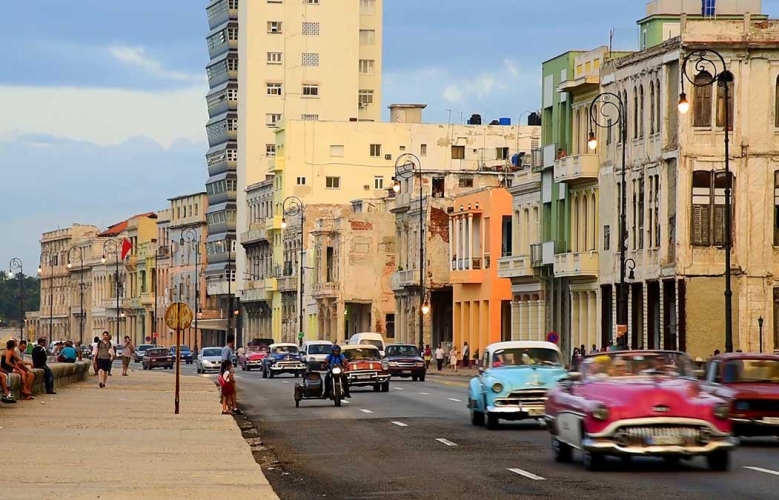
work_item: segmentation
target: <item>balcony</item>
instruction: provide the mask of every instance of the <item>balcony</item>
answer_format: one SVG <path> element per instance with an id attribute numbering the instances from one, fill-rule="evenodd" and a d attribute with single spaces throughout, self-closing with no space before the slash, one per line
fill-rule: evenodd
<path id="1" fill-rule="evenodd" d="M 122 303 L 122 307 L 126 309 L 138 309 L 142 308 L 141 301 L 140 297 L 133 297 L 131 298 L 125 298 Z"/>
<path id="2" fill-rule="evenodd" d="M 498 277 L 503 278 L 510 278 L 533 277 L 534 273 L 531 255 L 513 255 L 498 259 Z"/>
<path id="3" fill-rule="evenodd" d="M 266 227 L 264 223 L 250 223 L 250 230 L 240 234 L 239 242 L 240 240 L 241 245 L 248 245 L 268 240 Z"/>
<path id="4" fill-rule="evenodd" d="M 539 148 L 531 149 L 531 168 L 533 172 L 539 172 L 544 169 L 543 162 L 543 149 Z"/>
<path id="5" fill-rule="evenodd" d="M 556 160 L 554 170 L 554 181 L 558 183 L 566 182 L 569 183 L 575 183 L 581 181 L 597 180 L 599 171 L 599 163 L 597 154 L 580 154 L 564 157 Z"/>
<path id="6" fill-rule="evenodd" d="M 217 296 L 224 295 L 235 294 L 236 290 L 236 284 L 233 282 L 228 285 L 228 281 L 225 278 L 220 280 L 209 280 L 206 285 L 207 294 L 210 296 Z"/>
<path id="7" fill-rule="evenodd" d="M 152 292 L 142 292 L 140 299 L 140 304 L 144 306 L 150 306 L 154 304 L 155 300 L 155 294 Z"/>
<path id="8" fill-rule="evenodd" d="M 265 227 L 266 231 L 276 230 L 280 230 L 281 228 L 282 216 L 273 216 L 266 219 Z"/>
<path id="9" fill-rule="evenodd" d="M 279 290 L 278 285 L 278 280 L 275 278 L 266 278 L 265 281 L 265 291 L 268 292 L 276 292 Z"/>
<path id="10" fill-rule="evenodd" d="M 282 292 L 296 292 L 298 288 L 298 280 L 297 276 L 286 276 L 278 279 L 278 289 Z"/>
<path id="11" fill-rule="evenodd" d="M 391 279 L 391 290 L 401 290 L 406 287 L 419 286 L 420 280 L 420 273 L 418 269 L 411 269 L 407 270 L 400 270 L 392 274 Z"/>
<path id="12" fill-rule="evenodd" d="M 336 298 L 338 295 L 338 283 L 334 282 L 323 282 L 313 284 L 312 289 L 312 295 L 315 299 L 332 298 Z"/>
<path id="13" fill-rule="evenodd" d="M 229 20 L 238 20 L 238 0 L 218 0 L 216 1 L 212 1 L 206 8 L 208 23 L 210 28 L 212 29 Z"/>
<path id="14" fill-rule="evenodd" d="M 589 251 L 580 253 L 569 252 L 555 255 L 554 272 L 556 277 L 580 277 L 597 278 L 599 268 L 598 251 Z"/>
<path id="15" fill-rule="evenodd" d="M 453 265 L 450 274 L 450 282 L 454 284 L 478 284 L 483 283 L 485 274 L 483 267 L 481 258 L 474 258 L 470 259 L 453 259 L 452 264 Z"/>
<path id="16" fill-rule="evenodd" d="M 267 302 L 271 300 L 270 294 L 266 289 L 266 280 L 254 280 L 245 282 L 244 287 L 241 293 L 241 298 L 242 302 L 258 302 L 263 301 Z"/>
<path id="17" fill-rule="evenodd" d="M 117 309 L 117 302 L 116 298 L 105 298 L 100 301 L 99 306 L 104 309 Z M 121 308 L 123 299 L 119 298 L 119 308 Z"/>
<path id="18" fill-rule="evenodd" d="M 543 169 L 552 168 L 555 166 L 555 162 L 558 157 L 561 150 L 562 154 L 567 154 L 567 145 L 564 143 L 553 143 L 543 147 Z"/>

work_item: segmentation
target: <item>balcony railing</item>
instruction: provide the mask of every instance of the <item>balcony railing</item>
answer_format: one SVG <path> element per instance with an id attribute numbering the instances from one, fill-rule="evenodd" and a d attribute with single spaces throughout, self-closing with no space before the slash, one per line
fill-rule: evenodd
<path id="1" fill-rule="evenodd" d="M 532 267 L 541 267 L 544 265 L 543 260 L 543 243 L 537 243 L 531 244 L 530 251 L 530 258 Z"/>
<path id="2" fill-rule="evenodd" d="M 568 154 L 567 145 L 564 143 L 552 143 L 543 147 L 543 169 L 554 167 L 556 160 L 567 155 Z"/>
<path id="3" fill-rule="evenodd" d="M 598 178 L 599 168 L 598 154 L 579 154 L 577 155 L 567 156 L 560 158 L 555 161 L 554 174 L 554 182 L 570 182 L 594 180 Z"/>
<path id="4" fill-rule="evenodd" d="M 391 288 L 394 290 L 400 290 L 406 287 L 413 286 L 418 286 L 420 281 L 420 274 L 418 269 L 409 269 L 407 270 L 401 270 L 394 273 L 391 278 Z"/>
<path id="5" fill-rule="evenodd" d="M 313 283 L 312 290 L 312 296 L 316 298 L 337 297 L 338 293 L 338 283 L 332 282 Z"/>
<path id="6" fill-rule="evenodd" d="M 251 230 L 241 233 L 239 241 L 242 245 L 246 245 L 268 240 L 267 231 L 264 224 L 252 223 L 250 226 Z"/>
<path id="7" fill-rule="evenodd" d="M 498 260 L 498 276 L 502 278 L 523 277 L 533 276 L 534 273 L 530 255 L 513 255 L 511 256 L 503 257 Z"/>
<path id="8" fill-rule="evenodd" d="M 555 255 L 554 273 L 556 277 L 588 277 L 597 278 L 599 268 L 598 251 L 577 252 L 579 253 L 570 252 Z"/>
<path id="9" fill-rule="evenodd" d="M 281 292 L 288 292 L 297 291 L 297 287 L 298 281 L 297 276 L 286 276 L 278 279 L 278 287 Z"/>

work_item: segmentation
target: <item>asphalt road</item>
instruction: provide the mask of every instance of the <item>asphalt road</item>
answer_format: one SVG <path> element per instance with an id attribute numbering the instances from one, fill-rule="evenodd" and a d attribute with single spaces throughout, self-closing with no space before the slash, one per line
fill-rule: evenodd
<path id="1" fill-rule="evenodd" d="M 427 382 L 393 381 L 389 393 L 375 393 L 369 389 L 353 389 L 352 400 L 340 409 L 322 400 L 303 400 L 299 409 L 294 406 L 293 385 L 298 379 L 288 376 L 263 380 L 258 372 L 238 372 L 239 401 L 247 419 L 254 423 L 266 447 L 255 455 L 281 499 L 469 498 L 630 499 L 779 499 L 779 440 L 748 440 L 733 454 L 731 472 L 710 473 L 703 458 L 674 465 L 656 459 L 636 459 L 628 463 L 612 458 L 609 471 L 595 473 L 584 470 L 577 454 L 571 464 L 557 464 L 552 458 L 547 431 L 533 423 L 506 423 L 497 432 L 471 426 L 466 405 L 466 378 L 428 376 Z M 182 370 L 187 375 L 196 376 L 191 365 Z"/>

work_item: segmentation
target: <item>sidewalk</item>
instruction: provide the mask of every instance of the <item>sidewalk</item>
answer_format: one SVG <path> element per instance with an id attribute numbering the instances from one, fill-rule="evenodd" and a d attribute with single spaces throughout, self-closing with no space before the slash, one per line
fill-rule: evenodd
<path id="1" fill-rule="evenodd" d="M 457 372 L 453 372 L 450 366 L 446 365 L 442 371 L 437 371 L 435 364 L 431 364 L 431 367 L 427 371 L 427 376 L 436 376 L 459 377 L 470 378 L 478 376 L 478 371 L 476 367 L 472 365 L 470 368 L 465 368 L 459 367 Z"/>
<path id="2" fill-rule="evenodd" d="M 181 376 L 180 415 L 174 415 L 174 395 L 175 377 L 169 373 L 137 370 L 122 378 L 117 369 L 105 389 L 98 389 L 96 377 L 60 390 L 56 396 L 39 396 L 33 401 L 24 401 L 2 408 L 0 415 L 6 471 L 3 487 L 4 498 L 13 499 L 211 499 L 277 499 L 233 418 L 222 414 L 213 382 L 203 377 Z"/>

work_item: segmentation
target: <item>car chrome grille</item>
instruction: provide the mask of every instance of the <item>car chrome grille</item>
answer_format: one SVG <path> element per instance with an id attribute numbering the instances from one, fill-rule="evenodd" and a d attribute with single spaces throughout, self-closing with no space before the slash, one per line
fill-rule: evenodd
<path id="1" fill-rule="evenodd" d="M 498 398 L 494 401 L 496 406 L 544 406 L 547 399 L 547 390 L 521 390 L 511 392 L 508 397 Z"/>
<path id="2" fill-rule="evenodd" d="M 700 428 L 687 426 L 631 426 L 629 427 L 623 427 L 617 430 L 614 435 L 614 439 L 622 446 L 685 446 L 701 444 L 702 438 L 706 438 L 702 433 Z"/>
<path id="3" fill-rule="evenodd" d="M 402 368 L 412 368 L 416 367 L 416 363 L 414 362 L 397 362 L 397 367 Z"/>
<path id="4" fill-rule="evenodd" d="M 748 409 L 745 411 L 764 412 L 772 412 L 779 413 L 779 400 L 757 399 L 740 399 L 735 402 L 736 408 L 739 403 L 745 403 L 748 405 Z"/>

